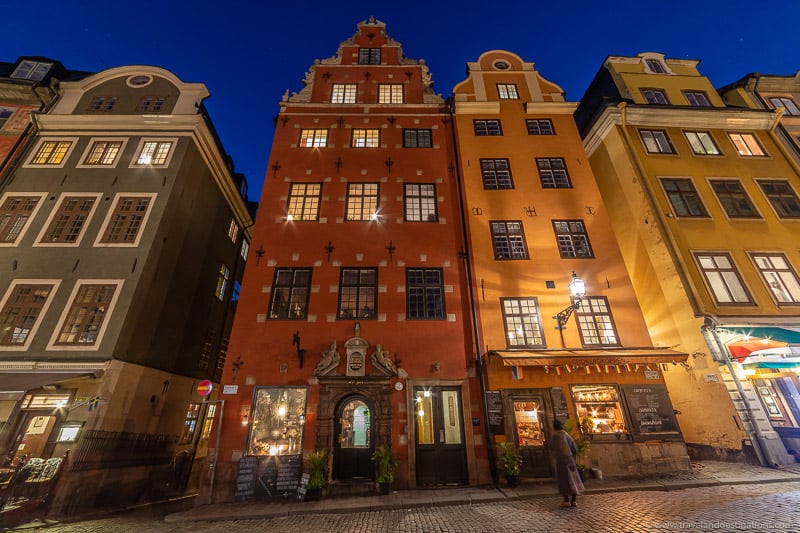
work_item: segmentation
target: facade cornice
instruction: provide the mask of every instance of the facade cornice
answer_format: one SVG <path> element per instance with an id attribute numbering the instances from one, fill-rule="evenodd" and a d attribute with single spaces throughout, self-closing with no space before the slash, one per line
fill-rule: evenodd
<path id="1" fill-rule="evenodd" d="M 42 361 L 38 360 L 30 360 L 0 361 L 0 373 L 26 372 L 63 372 L 67 373 L 104 371 L 109 360 L 104 359 L 93 362 Z"/>
<path id="2" fill-rule="evenodd" d="M 500 114 L 500 101 L 469 102 L 457 101 L 455 104 L 455 114 Z"/>
<path id="3" fill-rule="evenodd" d="M 545 114 L 573 114 L 577 108 L 578 104 L 577 102 L 525 102 L 525 108 L 526 114 L 532 115 Z"/>

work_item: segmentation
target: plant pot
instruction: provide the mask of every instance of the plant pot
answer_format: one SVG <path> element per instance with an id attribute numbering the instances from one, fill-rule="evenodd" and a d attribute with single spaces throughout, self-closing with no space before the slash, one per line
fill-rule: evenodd
<path id="1" fill-rule="evenodd" d="M 380 482 L 378 483 L 379 487 L 379 490 L 381 495 L 389 495 L 391 492 L 391 482 Z"/>
<path id="2" fill-rule="evenodd" d="M 317 501 L 321 499 L 323 490 L 322 487 L 314 487 L 312 488 L 308 488 L 306 494 L 306 500 L 311 501 Z"/>
<path id="3" fill-rule="evenodd" d="M 507 486 L 511 488 L 513 488 L 519 486 L 520 480 L 520 476 L 517 474 L 506 474 Z"/>

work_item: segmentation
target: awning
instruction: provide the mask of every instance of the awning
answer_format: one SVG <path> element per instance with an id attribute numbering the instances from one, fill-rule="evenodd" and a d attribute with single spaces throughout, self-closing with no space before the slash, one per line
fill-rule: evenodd
<path id="1" fill-rule="evenodd" d="M 688 357 L 687 353 L 665 348 L 648 347 L 644 348 L 586 349 L 556 350 L 502 350 L 490 351 L 489 354 L 500 356 L 505 366 L 549 366 L 572 365 L 580 366 L 593 365 L 609 365 L 675 363 L 685 362 Z"/>
<path id="2" fill-rule="evenodd" d="M 738 335 L 747 338 L 757 338 L 766 339 L 789 344 L 795 344 L 800 345 L 800 328 L 767 326 L 719 326 L 716 331 L 725 332 L 732 336 Z"/>
<path id="3" fill-rule="evenodd" d="M 745 369 L 757 368 L 778 369 L 795 369 L 800 370 L 800 346 L 767 349 L 753 352 L 741 362 Z"/>
<path id="4" fill-rule="evenodd" d="M 43 386 L 55 384 L 83 377 L 95 377 L 94 373 L 81 370 L 82 371 L 64 372 L 6 372 L 0 373 L 0 394 L 7 395 L 11 393 L 23 394 L 29 390 L 39 388 Z"/>

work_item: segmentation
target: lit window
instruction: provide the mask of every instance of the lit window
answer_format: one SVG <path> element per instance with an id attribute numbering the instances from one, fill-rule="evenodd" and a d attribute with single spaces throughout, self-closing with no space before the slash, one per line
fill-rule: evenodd
<path id="1" fill-rule="evenodd" d="M 179 444 L 188 444 L 192 442 L 196 430 L 202 404 L 193 402 L 189 404 L 180 438 Z"/>
<path id="2" fill-rule="evenodd" d="M 761 218 L 750 198 L 742 186 L 740 180 L 710 180 L 711 186 L 727 215 L 732 218 Z"/>
<path id="3" fill-rule="evenodd" d="M 481 170 L 483 186 L 485 190 L 508 189 L 513 189 L 514 187 L 510 170 L 508 159 L 480 159 Z"/>
<path id="4" fill-rule="evenodd" d="M 579 432 L 586 436 L 601 434 L 619 434 L 628 432 L 619 399 L 617 387 L 613 385 L 575 385 L 570 387 L 576 411 Z"/>
<path id="5" fill-rule="evenodd" d="M 287 215 L 290 220 L 301 221 L 314 221 L 318 220 L 321 194 L 321 184 L 317 183 L 292 183 L 289 191 Z"/>
<path id="6" fill-rule="evenodd" d="M 377 279 L 378 273 L 376 268 L 366 268 L 346 267 L 341 269 L 341 274 L 339 288 L 339 302 L 338 319 L 376 318 L 377 288 Z"/>
<path id="7" fill-rule="evenodd" d="M 619 345 L 618 337 L 615 326 L 606 297 L 584 297 L 575 311 L 576 318 L 579 328 L 579 332 L 584 346 L 614 346 Z"/>
<path id="8" fill-rule="evenodd" d="M 693 152 L 698 155 L 720 155 L 721 152 L 715 143 L 713 137 L 709 131 L 686 131 L 684 134 Z"/>
<path id="9" fill-rule="evenodd" d="M 332 90 L 331 103 L 356 103 L 357 85 L 355 84 L 332 84 Z"/>
<path id="10" fill-rule="evenodd" d="M 380 64 L 381 60 L 381 48 L 359 48 L 359 55 L 358 64 L 369 64 L 376 65 Z"/>
<path id="11" fill-rule="evenodd" d="M 561 258 L 588 258 L 593 257 L 592 251 L 584 224 L 581 220 L 554 220 L 553 224 Z"/>
<path id="12" fill-rule="evenodd" d="M 413 148 L 432 148 L 432 130 L 428 129 L 403 129 L 403 146 Z"/>
<path id="13" fill-rule="evenodd" d="M 412 222 L 435 222 L 438 220 L 437 211 L 437 205 L 436 188 L 434 184 L 418 184 L 406 183 L 404 186 L 404 194 L 405 220 Z"/>
<path id="14" fill-rule="evenodd" d="M 491 235 L 495 259 L 528 259 L 528 254 L 522 225 L 521 221 L 492 221 L 490 224 Z"/>
<path id="15" fill-rule="evenodd" d="M 147 216 L 148 210 L 153 200 L 152 196 L 124 196 L 120 195 L 117 199 L 113 209 L 110 213 L 105 226 L 105 230 L 98 242 L 110 244 L 135 244 L 137 241 Z"/>
<path id="16" fill-rule="evenodd" d="M 269 319 L 285 319 L 302 320 L 306 318 L 307 314 L 309 293 L 311 289 L 311 278 L 312 270 L 308 268 L 276 268 L 271 293 L 271 300 L 269 306 Z"/>
<path id="17" fill-rule="evenodd" d="M 79 433 L 83 426 L 84 422 L 67 422 L 60 426 L 56 440 L 56 442 L 77 442 Z"/>
<path id="18" fill-rule="evenodd" d="M 683 178 L 661 178 L 662 186 L 676 216 L 683 217 L 709 217 L 691 179 Z"/>
<path id="19" fill-rule="evenodd" d="M 650 104 L 668 105 L 669 102 L 663 90 L 657 89 L 642 89 L 641 91 L 647 103 Z"/>
<path id="20" fill-rule="evenodd" d="M 687 101 L 690 106 L 701 107 L 710 107 L 711 105 L 707 95 L 704 91 L 682 91 Z"/>
<path id="21" fill-rule="evenodd" d="M 0 243 L 16 243 L 30 220 L 40 200 L 39 196 L 6 196 L 0 208 Z"/>
<path id="22" fill-rule="evenodd" d="M 800 115 L 800 110 L 797 105 L 792 98 L 786 97 L 773 97 L 769 99 L 770 103 L 772 104 L 774 108 L 784 108 L 786 114 L 795 116 Z"/>
<path id="23" fill-rule="evenodd" d="M 474 132 L 476 136 L 502 136 L 503 134 L 500 120 L 494 119 L 490 119 L 486 120 L 473 120 Z"/>
<path id="24" fill-rule="evenodd" d="M 7 346 L 20 346 L 26 344 L 38 324 L 39 319 L 55 284 L 20 284 L 10 287 L 0 314 L 0 345 Z"/>
<path id="25" fill-rule="evenodd" d="M 351 146 L 355 148 L 376 148 L 380 146 L 380 129 L 353 129 Z"/>
<path id="26" fill-rule="evenodd" d="M 162 166 L 166 165 L 174 144 L 173 141 L 144 141 L 135 164 L 140 165 Z"/>
<path id="27" fill-rule="evenodd" d="M 208 439 L 210 436 L 212 428 L 216 410 L 216 405 L 209 403 L 207 405 L 207 410 L 201 433 L 201 439 Z"/>
<path id="28" fill-rule="evenodd" d="M 729 138 L 741 156 L 764 156 L 766 155 L 756 138 L 755 134 L 747 133 L 729 133 Z"/>
<path id="29" fill-rule="evenodd" d="M 250 436 L 245 455 L 252 456 L 265 455 L 272 456 L 297 455 L 302 451 L 305 426 L 307 387 L 263 387 L 257 386 L 254 391 L 250 414 Z"/>
<path id="30" fill-rule="evenodd" d="M 800 304 L 800 280 L 795 270 L 793 269 L 785 255 L 781 253 L 753 253 L 752 258 L 764 282 L 771 292 L 773 297 L 778 304 Z"/>
<path id="31" fill-rule="evenodd" d="M 54 344 L 56 346 L 84 346 L 95 345 L 99 340 L 101 330 L 110 311 L 115 294 L 118 289 L 118 284 L 95 284 L 86 283 L 78 285 L 72 302 L 69 306 L 62 326 L 58 332 Z"/>
<path id="32" fill-rule="evenodd" d="M 403 95 L 403 84 L 379 84 L 378 89 L 378 104 L 402 104 L 404 100 Z"/>
<path id="33" fill-rule="evenodd" d="M 30 164 L 37 165 L 61 165 L 67 153 L 72 145 L 72 141 L 45 141 L 40 144 L 36 153 L 30 161 Z"/>
<path id="34" fill-rule="evenodd" d="M 508 348 L 523 347 L 543 347 L 545 344 L 537 298 L 501 298 L 501 304 Z"/>
<path id="35" fill-rule="evenodd" d="M 345 219 L 349 221 L 368 221 L 373 219 L 377 215 L 379 195 L 379 187 L 377 183 L 350 183 L 347 188 L 346 213 Z"/>
<path id="36" fill-rule="evenodd" d="M 83 165 L 113 166 L 116 161 L 123 144 L 123 141 L 94 141 L 91 146 L 83 161 Z"/>
<path id="37" fill-rule="evenodd" d="M 555 135 L 553 124 L 551 119 L 526 119 L 526 123 L 527 133 L 530 135 Z"/>
<path id="38" fill-rule="evenodd" d="M 327 147 L 328 129 L 301 129 L 301 136 L 299 146 L 306 148 Z"/>
<path id="39" fill-rule="evenodd" d="M 540 177 L 541 184 L 543 188 L 570 188 L 572 187 L 568 172 L 563 158 L 536 158 L 537 169 Z"/>
<path id="40" fill-rule="evenodd" d="M 780 218 L 800 218 L 800 200 L 795 192 L 787 180 L 757 180 L 758 184 L 769 201 L 775 211 Z M 0 222 L 0 237 L 2 234 L 2 222 Z"/>
<path id="41" fill-rule="evenodd" d="M 221 301 L 224 301 L 225 292 L 227 288 L 229 282 L 230 272 L 229 268 L 224 264 L 220 268 L 215 292 L 215 296 Z"/>
<path id="42" fill-rule="evenodd" d="M 229 239 L 235 244 L 238 235 L 239 227 L 235 220 L 236 219 L 231 219 L 229 226 L 228 235 Z"/>
<path id="43" fill-rule="evenodd" d="M 506 99 L 515 100 L 519 99 L 517 88 L 516 84 L 497 84 L 498 98 L 504 100 Z"/>
<path id="44" fill-rule="evenodd" d="M 674 149 L 665 130 L 638 130 L 643 143 L 648 153 L 675 153 Z"/>
<path id="45" fill-rule="evenodd" d="M 731 256 L 727 253 L 694 253 L 695 257 L 709 289 L 717 305 L 753 304 L 752 299 L 746 288 L 742 279 L 732 260 Z"/>
<path id="46" fill-rule="evenodd" d="M 245 239 L 243 239 L 240 251 L 240 255 L 242 259 L 246 261 L 248 256 L 249 250 L 249 242 Z"/>
<path id="47" fill-rule="evenodd" d="M 441 269 L 407 268 L 406 273 L 407 315 L 408 320 L 425 319 L 445 319 L 443 274 Z"/>

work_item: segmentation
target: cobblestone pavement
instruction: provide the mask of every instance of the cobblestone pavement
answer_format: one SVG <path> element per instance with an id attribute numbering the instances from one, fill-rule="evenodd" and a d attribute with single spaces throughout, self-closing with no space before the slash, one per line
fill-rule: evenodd
<path id="1" fill-rule="evenodd" d="M 178 533 L 335 532 L 357 533 L 364 532 L 482 532 L 651 532 L 674 531 L 757 532 L 785 532 L 800 533 L 800 482 L 785 482 L 768 484 L 715 486 L 666 491 L 638 491 L 602 493 L 580 497 L 576 508 L 561 508 L 557 497 L 500 501 L 491 503 L 339 514 L 304 514 L 278 518 L 205 522 L 166 523 L 150 509 L 68 524 L 43 525 L 36 530 L 52 533 L 147 533 L 156 532 Z M 27 530 L 15 529 L 8 531 L 32 531 L 31 523 Z"/>

